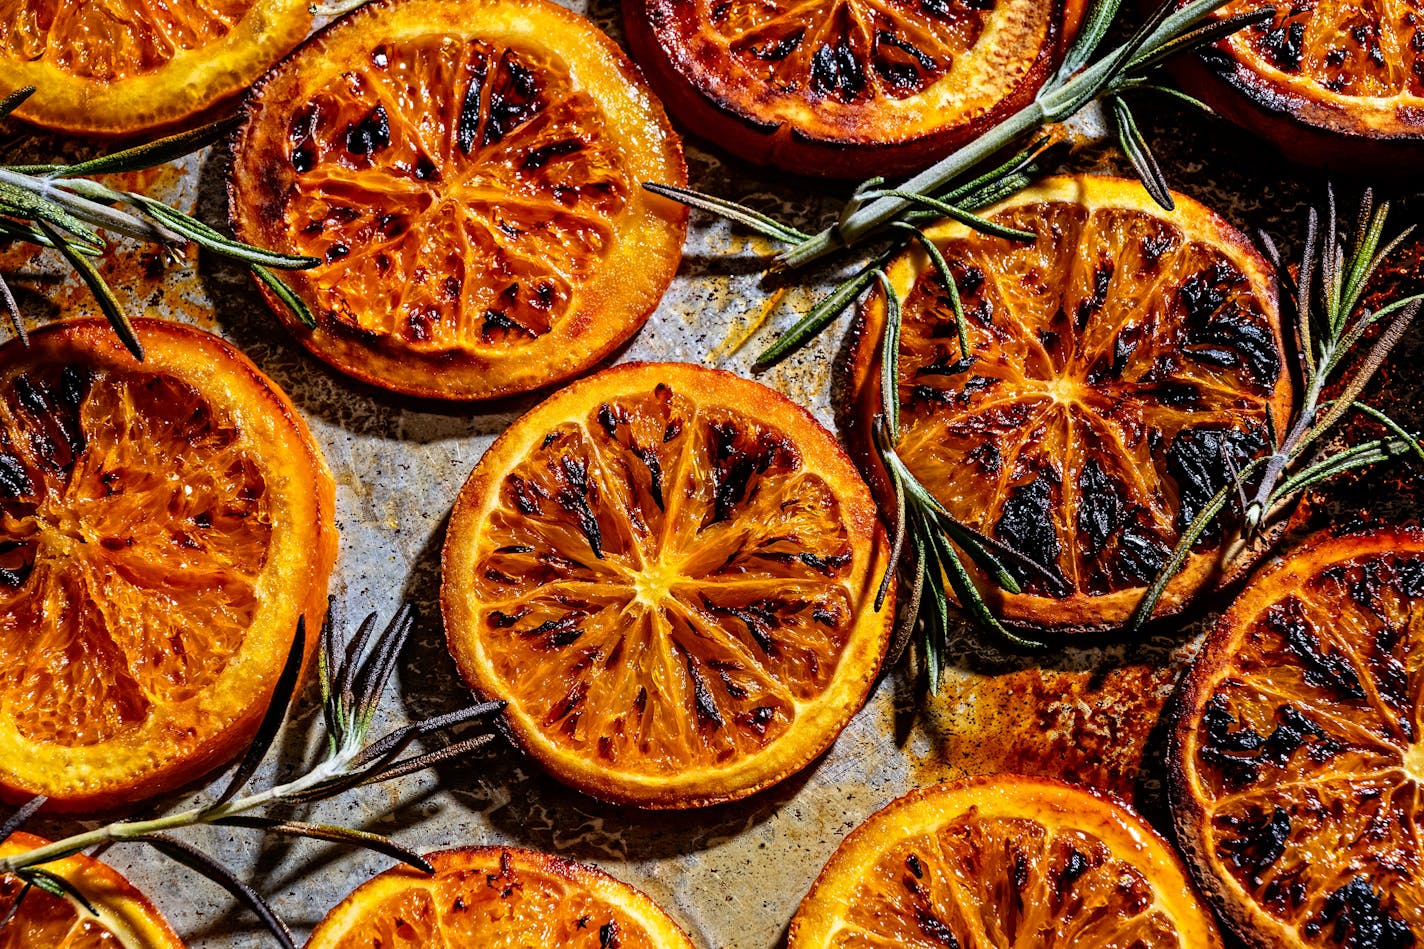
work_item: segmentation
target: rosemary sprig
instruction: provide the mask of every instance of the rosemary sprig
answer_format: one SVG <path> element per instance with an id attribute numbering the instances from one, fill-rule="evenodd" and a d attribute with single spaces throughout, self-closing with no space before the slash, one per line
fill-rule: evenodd
<path id="1" fill-rule="evenodd" d="M 414 624 L 414 611 L 407 606 L 376 636 L 376 615 L 369 615 L 349 642 L 342 642 L 331 617 L 323 630 L 319 670 L 327 746 L 322 761 L 292 781 L 255 791 L 247 787 L 296 701 L 305 647 L 304 623 L 299 622 L 296 636 L 267 711 L 248 750 L 217 797 L 172 814 L 150 819 L 120 821 L 0 859 L 0 876 L 11 874 L 25 883 L 0 927 L 12 919 L 22 898 L 31 887 L 72 898 L 88 907 L 82 895 L 44 865 L 98 845 L 138 842 L 212 880 L 253 911 L 284 949 L 296 949 L 290 930 L 261 895 L 211 857 L 169 833 L 197 825 L 233 827 L 339 843 L 378 852 L 428 873 L 431 868 L 420 856 L 384 836 L 346 827 L 313 824 L 249 812 L 271 806 L 307 803 L 334 797 L 352 788 L 389 781 L 484 747 L 495 739 L 487 729 L 438 749 L 405 755 L 416 739 L 444 732 L 460 724 L 488 718 L 504 707 L 500 702 L 485 702 L 400 728 L 375 741 L 368 740 L 374 716 L 394 670 L 397 657 Z M 21 827 L 45 803 L 42 797 L 31 800 L 0 825 L 0 843 Z"/>
<path id="2" fill-rule="evenodd" d="M 1300 351 L 1303 396 L 1285 433 L 1270 453 L 1250 463 L 1201 510 L 1186 530 L 1131 619 L 1130 628 L 1137 629 L 1148 621 L 1160 597 L 1202 533 L 1236 503 L 1241 525 L 1235 542 L 1227 546 L 1227 558 L 1270 529 L 1304 491 L 1339 474 L 1410 454 L 1424 460 L 1424 445 L 1385 412 L 1360 400 L 1365 388 L 1420 311 L 1424 293 L 1397 299 L 1375 310 L 1362 306 L 1365 292 L 1381 264 L 1413 231 L 1412 225 L 1382 244 L 1389 210 L 1388 201 L 1376 205 L 1371 191 L 1365 191 L 1352 235 L 1337 223 L 1334 190 L 1328 187 L 1323 236 L 1320 216 L 1314 208 L 1309 211 L 1301 263 L 1293 283 L 1276 247 L 1266 234 L 1261 241 L 1282 280 L 1283 298 L 1293 310 L 1293 326 Z M 1378 438 L 1333 450 L 1326 442 L 1339 423 L 1352 410 L 1377 422 L 1387 433 Z M 1379 327 L 1378 337 L 1342 380 L 1342 372 L 1369 331 Z M 1340 395 L 1327 401 L 1324 396 L 1334 384 L 1341 384 Z"/>
<path id="3" fill-rule="evenodd" d="M 315 320 L 308 307 L 271 270 L 297 270 L 317 266 L 319 259 L 270 252 L 232 240 L 195 218 L 145 196 L 108 187 L 89 176 L 141 170 L 172 161 L 217 141 L 235 127 L 236 119 L 225 119 L 203 127 L 70 165 L 56 164 L 0 166 L 0 240 L 20 241 L 58 250 L 94 295 L 97 304 L 135 358 L 143 359 L 143 350 L 117 298 L 91 259 L 102 254 L 107 246 L 102 231 L 161 246 L 172 257 L 189 241 L 221 256 L 246 264 L 306 326 L 315 327 Z M 0 275 L 0 300 L 17 336 L 27 338 L 13 293 Z M 0 120 L 34 94 L 34 87 L 25 87 L 0 102 Z"/>
<path id="4" fill-rule="evenodd" d="M 891 250 L 869 254 L 863 268 L 841 283 L 757 357 L 756 368 L 767 368 L 806 345 L 875 282 L 873 273 L 913 239 L 913 229 L 935 218 L 950 217 L 980 231 L 1011 239 L 1030 239 L 1030 234 L 1006 228 L 972 213 L 1021 189 L 1054 165 L 1063 133 L 1057 126 L 1097 100 L 1107 102 L 1119 143 L 1151 196 L 1169 211 L 1173 204 L 1166 180 L 1125 99 L 1127 93 L 1155 90 L 1209 111 L 1201 102 L 1149 81 L 1155 70 L 1170 57 L 1212 42 L 1273 15 L 1271 8 L 1214 20 L 1210 19 L 1228 0 L 1195 0 L 1178 9 L 1177 0 L 1166 0 L 1125 43 L 1098 57 L 1098 52 L 1120 10 L 1122 0 L 1096 0 L 1058 69 L 1031 103 L 974 140 L 897 187 L 885 187 L 882 179 L 872 179 L 859 185 L 832 225 L 812 235 L 732 201 L 681 188 L 646 182 L 647 189 L 698 209 L 721 215 L 786 246 L 773 261 L 781 269 L 799 269 L 843 249 L 888 240 Z"/>

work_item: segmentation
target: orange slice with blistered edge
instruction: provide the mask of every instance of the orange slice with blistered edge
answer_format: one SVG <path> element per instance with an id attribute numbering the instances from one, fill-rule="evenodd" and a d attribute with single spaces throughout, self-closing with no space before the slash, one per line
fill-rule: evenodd
<path id="1" fill-rule="evenodd" d="M 935 226 L 928 234 L 948 262 L 961 299 L 968 330 L 969 356 L 962 353 L 947 287 L 935 266 L 917 244 L 890 264 L 888 277 L 903 303 L 899 359 L 900 459 L 955 518 L 1039 563 L 1041 573 L 1015 566 L 1023 592 L 1010 594 L 976 572 L 984 599 L 1004 622 L 1036 633 L 1065 634 L 1117 629 L 1127 621 L 1190 521 L 1241 466 L 1267 450 L 1272 430 L 1283 431 L 1293 401 L 1272 271 L 1243 235 L 1198 202 L 1177 194 L 1175 212 L 1163 211 L 1134 180 L 1080 175 L 1048 179 L 983 212 L 994 222 L 1034 233 L 1032 242 L 990 237 L 953 222 Z M 882 407 L 880 365 L 886 302 L 876 294 L 861 311 L 850 372 L 853 406 L 844 418 L 848 437 L 888 510 L 894 496 L 871 444 L 871 423 Z M 1223 534 L 1214 528 L 1204 533 L 1158 603 L 1154 616 L 1167 616 L 1181 609 L 1219 573 Z"/>
<path id="2" fill-rule="evenodd" d="M 332 480 L 319 451 L 288 398 L 244 356 L 219 337 L 179 324 L 145 318 L 133 322 L 147 356 L 137 363 L 102 318 L 57 323 L 0 349 L 0 795 L 15 801 L 43 793 L 53 809 L 93 812 L 125 806 L 192 782 L 239 753 L 256 729 L 288 656 L 300 617 L 306 616 L 310 652 L 324 616 L 327 581 L 336 553 Z"/>
<path id="3" fill-rule="evenodd" d="M 20 119 L 70 133 L 127 134 L 180 123 L 240 93 L 305 37 L 313 22 L 309 0 L 191 0 L 174 4 L 147 0 L 0 0 L 0 97 L 30 85 L 38 91 L 15 113 Z"/>
<path id="4" fill-rule="evenodd" d="M 1175 853 L 1142 819 L 1107 798 L 1045 779 L 1003 775 L 915 791 L 884 808 L 851 833 L 836 851 L 799 907 L 790 927 L 788 949 L 989 949 L 1011 946 L 1021 949 L 1220 949 L 1222 943 L 1208 908 L 1197 898 Z"/>
<path id="5" fill-rule="evenodd" d="M 668 363 L 619 365 L 570 386 L 517 421 L 491 447 L 467 481 L 455 506 L 443 555 L 442 602 L 449 645 L 466 680 L 485 695 L 507 701 L 507 719 L 527 751 L 557 778 L 601 799 L 647 807 L 694 807 L 744 797 L 801 769 L 829 745 L 865 700 L 888 644 L 892 607 L 872 608 L 889 552 L 869 492 L 835 441 L 807 412 L 767 387 L 718 370 Z"/>
<path id="6" fill-rule="evenodd" d="M 1175 58 L 1170 66 L 1179 82 L 1223 115 L 1274 144 L 1290 160 L 1354 175 L 1410 176 L 1424 163 L 1424 44 L 1419 4 L 1408 2 L 1334 2 L 1330 0 L 1233 0 L 1215 14 L 1219 18 L 1271 8 L 1276 16 L 1225 38 L 1199 53 Z"/>
<path id="7" fill-rule="evenodd" d="M 253 244 L 321 259 L 317 267 L 284 276 L 316 315 L 317 327 L 308 331 L 264 288 L 269 300 L 308 349 L 345 373 L 395 391 L 428 398 L 479 400 L 535 389 L 582 373 L 632 336 L 655 308 L 679 265 L 687 210 L 640 187 L 644 181 L 686 184 L 680 141 L 633 66 L 617 46 L 588 21 L 547 0 L 378 0 L 320 32 L 263 80 L 249 99 L 230 178 L 231 214 L 236 235 Z"/>
<path id="8" fill-rule="evenodd" d="M 152 903 L 114 869 L 81 853 L 56 861 L 43 864 L 41 868 L 62 878 L 87 899 L 98 915 L 69 898 L 56 896 L 33 887 L 19 897 L 26 884 L 12 876 L 0 876 L 0 918 L 7 918 L 18 898 L 22 901 L 12 917 L 0 930 L 0 949 L 184 949 L 182 942 Z M 48 841 L 19 831 L 0 844 L 0 857 L 8 857 L 43 846 Z"/>
<path id="9" fill-rule="evenodd" d="M 402 867 L 385 872 L 357 888 L 314 929 L 305 949 L 472 949 L 476 947 L 591 949 L 693 949 L 693 945 L 676 923 L 645 894 L 597 869 L 543 853 L 507 847 L 483 847 L 438 852 L 425 857 L 435 870 L 430 876 Z"/>
<path id="10" fill-rule="evenodd" d="M 849 177 L 888 176 L 916 171 L 968 142 L 1030 102 L 1056 64 L 1061 46 L 1074 35 L 1085 5 L 1083 0 L 750 0 L 623 0 L 622 10 L 630 47 L 671 112 L 700 136 L 743 157 L 805 175 Z"/>
<path id="11" fill-rule="evenodd" d="M 1424 943 L 1424 680 L 1424 531 L 1382 527 L 1366 532 L 1317 535 L 1255 578 L 1219 621 L 1182 685 L 1169 760 L 1172 806 L 1180 840 L 1209 896 L 1244 940 L 1257 947 L 1402 949 Z"/>

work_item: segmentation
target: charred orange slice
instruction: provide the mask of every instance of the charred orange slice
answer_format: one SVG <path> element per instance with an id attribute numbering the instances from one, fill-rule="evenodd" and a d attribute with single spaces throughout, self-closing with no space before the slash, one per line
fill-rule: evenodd
<path id="1" fill-rule="evenodd" d="M 1181 842 L 1204 888 L 1243 939 L 1255 946 L 1402 949 L 1424 942 L 1424 793 L 1424 531 L 1386 528 L 1362 534 L 1320 535 L 1256 577 L 1219 621 L 1182 686 L 1170 761 L 1172 806 Z"/>
<path id="2" fill-rule="evenodd" d="M 534 389 L 584 371 L 633 335 L 651 313 L 677 269 L 685 230 L 686 210 L 641 188 L 642 181 L 686 182 L 681 146 L 666 117 L 622 52 L 591 23 L 547 0 L 389 0 L 371 4 L 315 36 L 264 79 L 248 100 L 248 119 L 238 138 L 230 188 L 233 228 L 244 241 L 322 259 L 318 267 L 288 277 L 316 315 L 318 328 L 306 331 L 282 306 L 273 305 L 311 352 L 352 376 L 401 393 L 471 401 Z"/>
<path id="3" fill-rule="evenodd" d="M 1055 64 L 1060 43 L 1075 32 L 1085 4 L 1080 0 L 729 0 L 622 0 L 629 45 L 667 106 L 685 125 L 716 144 L 757 163 L 777 165 L 794 173 L 843 177 L 898 174 L 917 170 L 964 144 L 1031 101 Z"/>
<path id="4" fill-rule="evenodd" d="M 89 901 L 97 915 L 70 899 L 32 888 L 20 898 L 24 883 L 12 876 L 0 876 L 0 918 L 7 917 L 18 898 L 22 900 L 13 917 L 0 930 L 0 949 L 183 949 L 183 944 L 153 904 L 112 868 L 80 853 L 58 861 L 44 864 L 42 868 L 63 878 Z M 10 856 L 45 845 L 45 840 L 26 833 L 15 833 L 0 845 L 0 857 Z"/>
<path id="5" fill-rule="evenodd" d="M 888 644 L 891 607 L 875 612 L 871 604 L 889 552 L 869 493 L 836 443 L 806 412 L 767 387 L 718 370 L 670 363 L 622 365 L 575 383 L 522 417 L 495 442 L 468 479 L 455 506 L 443 555 L 442 602 L 449 644 L 467 681 L 485 695 L 506 700 L 508 721 L 528 752 L 557 778 L 601 799 L 647 807 L 693 807 L 744 797 L 802 768 L 828 746 L 864 701 Z"/>
<path id="6" fill-rule="evenodd" d="M 1232 226 L 1190 198 L 1177 196 L 1177 211 L 1163 212 L 1133 180 L 1086 176 L 1050 178 L 986 212 L 994 221 L 1036 234 L 1034 241 L 1014 242 L 945 223 L 929 233 L 953 273 L 968 325 L 969 355 L 962 353 L 946 284 L 919 246 L 890 265 L 889 276 L 904 305 L 899 359 L 900 457 L 923 485 L 960 521 L 1001 541 L 1045 568 L 1021 576 L 1023 593 L 1008 594 L 979 577 L 986 601 L 1005 622 L 1043 632 L 1069 633 L 1117 628 L 1127 620 L 1191 519 L 1245 461 L 1267 449 L 1271 423 L 1281 432 L 1291 404 L 1273 277 L 1267 264 Z M 868 442 L 871 419 L 879 411 L 884 297 L 873 297 L 862 312 L 851 372 L 855 404 L 847 423 L 867 471 L 889 501 L 889 487 Z M 1221 533 L 1205 534 L 1158 604 L 1158 617 L 1177 611 L 1206 584 L 1218 567 Z"/>
<path id="7" fill-rule="evenodd" d="M 791 924 L 788 949 L 892 949 L 992 949 L 996 947 L 1101 949 L 1218 949 L 1222 944 L 1209 912 L 1192 890 L 1184 869 L 1168 845 L 1137 815 L 1105 798 L 1046 779 L 1004 775 L 915 791 L 874 814 L 841 844 L 801 904 Z"/>
<path id="8" fill-rule="evenodd" d="M 1243 127 L 1272 141 L 1289 159 L 1353 174 L 1371 173 L 1403 176 L 1416 172 L 1424 158 L 1424 43 L 1420 20 L 1424 13 L 1416 3 L 1341 3 L 1316 0 L 1234 0 L 1217 13 L 1220 18 L 1268 7 L 1275 9 L 1275 17 L 1220 41 L 1198 56 L 1178 57 L 1172 66 L 1182 84 Z"/>
<path id="9" fill-rule="evenodd" d="M 387 871 L 359 887 L 329 914 L 313 932 L 305 949 L 471 949 L 475 947 L 566 947 L 570 949 L 693 949 L 693 945 L 677 924 L 644 893 L 595 868 L 547 854 L 514 848 L 483 847 L 443 851 L 426 856 L 435 873 L 429 877 L 404 867 Z"/>
<path id="10" fill-rule="evenodd" d="M 130 133 L 179 123 L 241 92 L 303 39 L 313 23 L 308 0 L 202 0 L 169 4 L 155 0 L 0 0 L 0 96 L 32 84 L 38 91 L 15 114 L 29 122 L 63 131 L 109 134 Z"/>
<path id="11" fill-rule="evenodd" d="M 136 363 L 102 319 L 55 324 L 33 335 L 28 348 L 14 341 L 0 350 L 0 794 L 13 799 L 44 794 L 56 810 L 111 810 L 189 783 L 238 753 L 256 728 L 291 648 L 299 616 L 319 630 L 336 543 L 332 482 L 324 462 L 290 401 L 241 354 L 217 337 L 176 323 L 147 319 L 134 322 L 147 357 Z"/>

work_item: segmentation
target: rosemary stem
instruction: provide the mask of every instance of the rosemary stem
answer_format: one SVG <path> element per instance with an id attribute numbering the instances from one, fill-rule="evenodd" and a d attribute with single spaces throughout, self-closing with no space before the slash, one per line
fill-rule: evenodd
<path id="1" fill-rule="evenodd" d="M 94 846 L 106 843 L 136 839 L 155 833 L 201 824 L 208 824 L 290 797 L 294 797 L 349 769 L 352 765 L 357 749 L 352 748 L 323 762 L 320 766 L 293 781 L 214 806 L 199 805 L 174 814 L 146 820 L 121 820 L 90 831 L 80 833 L 0 860 L 0 876 L 22 869 L 59 860 Z"/>
<path id="2" fill-rule="evenodd" d="M 1033 102 L 1007 120 L 909 180 L 898 191 L 929 194 L 942 189 L 979 163 L 1017 141 L 1046 121 L 1046 114 L 1040 102 Z M 887 196 L 875 199 L 846 217 L 839 225 L 825 229 L 782 254 L 778 260 L 785 268 L 799 268 L 860 240 L 913 206 L 910 199 Z"/>
<path id="3" fill-rule="evenodd" d="M 155 223 L 65 190 L 65 186 L 74 184 L 68 181 L 61 185 L 55 180 L 28 175 L 5 167 L 0 167 L 0 181 L 22 189 L 61 206 L 83 221 L 136 239 L 166 244 L 184 242 L 180 236 Z"/>
<path id="4" fill-rule="evenodd" d="M 1274 490 L 1293 458 L 1297 455 L 1301 443 L 1317 415 L 1319 400 L 1327 380 L 1324 373 L 1318 373 L 1312 379 L 1302 403 L 1302 409 L 1296 418 L 1289 432 L 1277 451 L 1270 456 L 1253 500 L 1246 513 L 1248 533 L 1267 520 Z"/>

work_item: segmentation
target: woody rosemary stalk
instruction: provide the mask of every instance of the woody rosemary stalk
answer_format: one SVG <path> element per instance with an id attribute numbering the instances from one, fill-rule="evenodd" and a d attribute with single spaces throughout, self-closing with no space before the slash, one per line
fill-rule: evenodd
<path id="1" fill-rule="evenodd" d="M 141 843 L 217 883 L 252 910 L 284 949 L 296 949 L 291 932 L 261 895 L 212 858 L 168 832 L 198 825 L 233 827 L 325 841 L 377 851 L 428 873 L 431 868 L 421 857 L 384 836 L 344 827 L 308 823 L 249 813 L 269 805 L 296 805 L 332 798 L 354 788 L 389 781 L 483 748 L 496 737 L 486 729 L 438 749 L 402 757 L 417 739 L 443 733 L 461 724 L 489 718 L 504 706 L 500 702 L 486 702 L 400 728 L 375 741 L 368 740 L 375 714 L 394 670 L 399 652 L 414 624 L 413 611 L 404 607 L 380 635 L 374 635 L 376 616 L 368 616 L 349 643 L 341 643 L 330 620 L 324 630 L 319 669 L 327 744 L 326 755 L 317 765 L 289 782 L 242 794 L 266 755 L 296 699 L 305 649 L 304 625 L 300 623 L 291 651 L 274 690 L 272 701 L 251 745 L 216 798 L 175 813 L 149 819 L 119 821 L 0 859 L 0 876 L 13 875 L 24 885 L 0 923 L 0 929 L 14 918 L 31 887 L 70 898 L 94 912 L 82 893 L 43 866 L 95 846 L 116 843 Z M 9 837 L 40 809 L 45 799 L 36 797 L 0 825 L 0 843 Z"/>
<path id="2" fill-rule="evenodd" d="M 112 188 L 92 179 L 94 175 L 144 170 L 179 158 L 215 142 L 234 128 L 237 119 L 228 119 L 136 147 L 69 165 L 57 164 L 0 166 L 0 241 L 22 241 L 58 251 L 86 284 L 104 315 L 135 358 L 143 359 L 143 350 L 118 299 L 92 260 L 106 251 L 105 231 L 159 246 L 172 258 L 188 242 L 243 264 L 308 327 L 316 326 L 311 312 L 273 270 L 307 269 L 321 262 L 315 258 L 274 253 L 233 240 L 199 220 L 145 196 Z M 10 288 L 0 275 L 0 302 L 17 336 L 27 339 L 20 312 Z M 0 120 L 8 116 L 34 93 L 34 87 L 25 87 L 0 100 Z"/>

